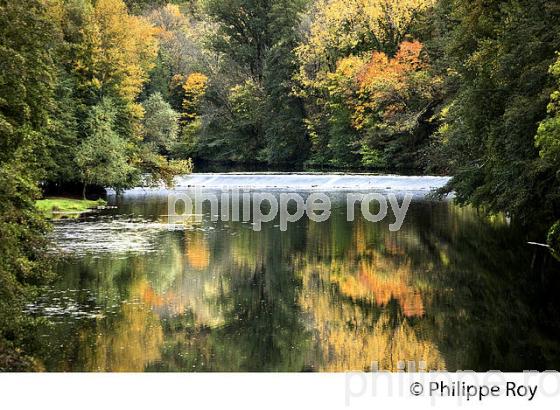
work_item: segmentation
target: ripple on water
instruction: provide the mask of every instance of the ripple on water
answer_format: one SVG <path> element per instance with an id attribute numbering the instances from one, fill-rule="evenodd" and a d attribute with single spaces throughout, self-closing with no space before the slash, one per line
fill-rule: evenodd
<path id="1" fill-rule="evenodd" d="M 115 255 L 132 253 L 139 254 L 157 252 L 161 251 L 156 240 L 161 233 L 168 230 L 169 224 L 133 219 L 122 220 L 116 219 L 88 220 L 78 221 L 64 221 L 55 223 L 53 231 L 51 235 L 53 240 L 53 252 L 62 253 L 79 256 L 111 253 Z"/>
<path id="2" fill-rule="evenodd" d="M 79 319 L 98 319 L 104 316 L 102 308 L 95 303 L 96 299 L 89 290 L 59 290 L 47 288 L 43 290 L 41 296 L 36 300 L 26 305 L 24 310 L 28 313 L 39 316 L 47 317 L 56 321 L 70 318 L 74 320 Z M 84 294 L 82 301 L 78 301 L 76 297 L 77 292 Z"/>

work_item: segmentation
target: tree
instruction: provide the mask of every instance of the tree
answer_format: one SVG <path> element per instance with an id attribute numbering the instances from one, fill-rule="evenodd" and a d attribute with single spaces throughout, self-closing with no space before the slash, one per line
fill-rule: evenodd
<path id="1" fill-rule="evenodd" d="M 304 122 L 305 112 L 304 102 L 302 98 L 294 93 L 295 82 L 293 76 L 297 69 L 297 61 L 294 51 L 300 39 L 299 34 L 296 30 L 305 2 L 298 0 L 273 2 L 271 12 L 271 30 L 273 34 L 273 45 L 267 52 L 263 77 L 263 87 L 266 95 L 264 125 L 264 136 L 266 144 L 265 154 L 267 162 L 271 164 L 298 165 L 303 163 L 307 158 L 310 146 L 309 139 Z"/>
<path id="2" fill-rule="evenodd" d="M 327 74 L 336 70 L 337 61 L 341 58 L 376 51 L 387 53 L 391 57 L 397 52 L 399 45 L 410 32 L 420 12 L 427 9 L 434 1 L 428 0 L 408 0 L 395 2 L 386 0 L 318 0 L 311 11 L 312 20 L 305 41 L 295 50 L 299 60 L 299 68 L 298 79 L 304 87 L 315 88 L 319 86 Z"/>
<path id="3" fill-rule="evenodd" d="M 370 61 L 358 75 L 359 87 L 353 125 L 365 135 L 361 141 L 361 151 L 364 157 L 361 163 L 375 166 L 387 166 L 394 168 L 418 167 L 418 148 L 427 142 L 435 127 L 432 123 L 435 106 L 441 102 L 441 80 L 432 74 L 428 63 L 422 54 L 423 46 L 419 41 L 405 41 L 400 44 L 396 54 L 392 59 L 382 52 L 374 52 Z"/>
<path id="4" fill-rule="evenodd" d="M 149 71 L 154 65 L 157 50 L 156 29 L 143 18 L 128 14 L 126 6 L 122 0 L 97 0 L 92 8 L 86 11 L 84 17 L 84 24 L 81 30 L 82 35 L 81 42 L 76 45 L 76 59 L 73 64 L 80 79 L 80 86 L 87 94 L 96 103 L 106 96 L 111 97 L 118 97 L 133 104 L 148 76 Z"/>
<path id="5" fill-rule="evenodd" d="M 445 122 L 442 126 L 441 135 L 447 149 L 447 156 L 452 164 L 453 180 L 448 189 L 455 191 L 460 202 L 469 203 L 493 212 L 505 212 L 521 223 L 551 223 L 558 211 L 558 197 L 550 183 L 555 180 L 555 171 L 539 158 L 534 139 L 538 124 L 546 115 L 546 108 L 552 85 L 549 68 L 556 58 L 555 49 L 560 39 L 560 8 L 557 2 L 547 0 L 492 2 L 477 0 L 468 4 L 457 1 L 451 1 L 453 17 L 457 22 L 450 33 L 445 58 L 450 63 L 449 72 L 457 74 L 457 91 L 449 102 Z"/>
<path id="6" fill-rule="evenodd" d="M 244 0 L 234 0 L 226 2 L 218 0 L 205 0 L 204 5 L 205 10 L 211 18 L 219 24 L 218 30 L 212 40 L 212 45 L 215 50 L 228 56 L 249 73 L 254 81 L 258 82 L 262 81 L 267 49 L 272 45 L 273 40 L 270 28 L 272 5 L 274 1 Z"/>
<path id="7" fill-rule="evenodd" d="M 40 194 L 37 183 L 42 173 L 48 138 L 44 131 L 50 120 L 50 111 L 55 106 L 54 95 L 57 71 L 55 61 L 56 29 L 49 17 L 43 2 L 36 0 L 21 2 L 0 0 L 0 37 L 2 41 L 0 48 L 0 279 L 0 370 L 40 370 L 40 364 L 31 359 L 28 341 L 33 339 L 31 321 L 22 314 L 24 299 L 31 285 L 38 285 L 49 279 L 51 272 L 45 258 L 46 242 L 43 236 L 48 227 L 35 208 L 34 201 Z"/>
<path id="8" fill-rule="evenodd" d="M 125 3 L 130 13 L 135 14 L 141 14 L 149 10 L 157 7 L 166 5 L 170 0 L 124 0 Z"/>
<path id="9" fill-rule="evenodd" d="M 183 94 L 183 99 L 182 106 L 183 110 L 182 115 L 185 122 L 193 122 L 200 114 L 202 101 L 207 87 L 208 77 L 202 73 L 194 72 L 189 75 L 182 86 Z"/>
<path id="10" fill-rule="evenodd" d="M 162 97 L 158 92 L 150 96 L 147 100 L 142 103 L 145 112 L 143 117 L 144 139 L 145 143 L 153 144 L 160 153 L 164 153 L 169 151 L 174 143 L 176 142 L 179 128 L 178 119 L 179 121 L 179 114 L 173 110 L 169 104 Z"/>
<path id="11" fill-rule="evenodd" d="M 210 29 L 210 24 L 204 20 L 197 19 L 192 15 L 185 15 L 177 5 L 167 4 L 166 6 L 153 10 L 148 16 L 149 21 L 157 28 L 157 36 L 160 45 L 155 67 L 150 74 L 150 79 L 145 88 L 144 93 L 148 95 L 155 92 L 160 92 L 164 98 L 170 102 L 178 112 L 181 108 L 181 99 L 177 100 L 172 87 L 179 84 L 173 79 L 187 76 L 193 72 L 208 72 L 211 68 L 214 59 L 203 45 L 207 33 Z"/>
<path id="12" fill-rule="evenodd" d="M 326 147 L 328 164 L 337 167 L 359 166 L 359 157 L 358 153 L 360 137 L 359 130 L 355 123 L 354 117 L 358 111 L 358 105 L 359 87 L 358 76 L 365 64 L 364 59 L 356 56 L 350 56 L 339 60 L 335 71 L 326 75 L 325 84 L 327 93 L 321 108 L 321 115 L 327 129 L 324 138 L 328 141 Z"/>
<path id="13" fill-rule="evenodd" d="M 0 0 L 0 149 L 0 302 L 0 370 L 20 370 L 41 369 L 41 365 L 30 357 L 34 334 L 32 330 L 33 320 L 24 315 L 23 303 L 31 287 L 44 283 L 53 276 L 45 257 L 47 242 L 44 235 L 49 227 L 35 207 L 35 202 L 41 195 L 40 187 L 50 183 L 65 184 L 81 179 L 85 189 L 88 184 L 98 184 L 119 189 L 138 183 L 140 172 L 150 172 L 154 181 L 170 182 L 177 173 L 190 172 L 193 164 L 188 160 L 171 161 L 155 152 L 151 141 L 143 143 L 143 108 L 136 102 L 157 54 L 155 30 L 145 19 L 129 15 L 122 0 L 31 0 L 23 2 Z M 155 135 L 151 126 L 159 122 L 150 110 L 147 122 L 151 138 Z M 174 134 L 172 125 L 166 136 Z"/>
<path id="14" fill-rule="evenodd" d="M 557 89 L 553 91 L 550 97 L 550 102 L 547 108 L 549 117 L 541 122 L 537 131 L 536 142 L 536 146 L 540 149 L 539 153 L 541 158 L 557 169 L 560 169 L 560 58 L 550 67 L 550 72 L 557 82 Z"/>
<path id="15" fill-rule="evenodd" d="M 99 0 L 95 2 L 72 0 L 64 4 L 68 19 L 67 25 L 64 29 L 68 52 L 64 54 L 66 70 L 69 74 L 75 102 L 75 122 L 79 138 L 73 149 L 78 151 L 74 162 L 80 171 L 80 179 L 85 185 L 96 184 L 122 189 L 138 182 L 139 173 L 151 173 L 154 180 L 159 176 L 170 182 L 172 172 L 189 172 L 190 165 L 185 167 L 170 163 L 161 153 L 168 154 L 177 136 L 177 123 L 175 114 L 161 96 L 150 98 L 142 105 L 137 101 L 149 77 L 150 70 L 154 67 L 158 50 L 158 30 L 147 19 L 129 14 L 125 3 L 121 0 Z"/>
<path id="16" fill-rule="evenodd" d="M 389 59 L 394 57 L 403 41 L 411 32 L 421 12 L 426 11 L 433 1 L 414 0 L 394 2 L 382 0 L 322 0 L 315 3 L 309 13 L 312 20 L 308 27 L 304 40 L 295 50 L 298 66 L 295 76 L 297 82 L 296 93 L 305 100 L 306 123 L 313 142 L 311 162 L 340 167 L 365 165 L 372 166 L 384 166 L 380 153 L 362 141 L 354 122 L 353 117 L 359 97 L 356 76 L 365 59 L 373 52 L 381 53 Z M 368 158 L 362 162 L 361 157 Z"/>
<path id="17" fill-rule="evenodd" d="M 121 137 L 115 129 L 115 125 L 117 118 L 117 109 L 111 100 L 104 98 L 99 105 L 92 107 L 89 115 L 85 122 L 85 138 L 80 145 L 76 157 L 76 163 L 79 168 L 83 185 L 83 198 L 86 199 L 86 187 L 93 184 L 121 189 L 129 185 L 134 168 L 130 163 L 127 142 Z"/>
<path id="18" fill-rule="evenodd" d="M 297 40 L 296 28 L 300 22 L 300 15 L 304 5 L 303 0 L 276 0 L 270 1 L 248 0 L 237 0 L 225 2 L 218 0 L 205 0 L 204 9 L 217 28 L 211 38 L 211 47 L 222 59 L 223 72 L 229 73 L 225 81 L 210 81 L 206 110 L 202 115 L 203 125 L 201 142 L 214 153 L 218 145 L 223 147 L 221 158 L 236 161 L 256 161 L 274 163 L 300 162 L 305 155 L 306 137 L 303 122 L 303 105 L 300 99 L 292 95 L 292 76 L 295 66 L 293 51 Z"/>
<path id="19" fill-rule="evenodd" d="M 550 68 L 550 72 L 556 80 L 557 86 L 550 96 L 550 102 L 547 108 L 548 112 L 548 118 L 542 121 L 538 128 L 536 138 L 536 145 L 539 150 L 539 154 L 550 174 L 556 177 L 550 179 L 549 194 L 550 201 L 559 204 L 560 202 L 560 102 L 560 56 L 555 63 Z M 553 249 L 557 257 L 560 257 L 560 220 L 557 220 L 553 226 L 549 229 L 548 238 L 548 243 Z M 558 213 L 554 216 L 558 217 Z"/>

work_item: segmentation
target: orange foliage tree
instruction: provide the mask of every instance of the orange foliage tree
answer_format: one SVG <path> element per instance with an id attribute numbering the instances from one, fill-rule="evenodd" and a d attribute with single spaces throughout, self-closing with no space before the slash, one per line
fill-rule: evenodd
<path id="1" fill-rule="evenodd" d="M 395 143 L 405 147 L 415 145 L 422 137 L 422 130 L 432 122 L 434 101 L 438 101 L 441 80 L 431 73 L 428 61 L 422 56 L 423 45 L 418 41 L 405 41 L 400 44 L 396 55 L 392 58 L 382 52 L 373 52 L 370 60 L 357 75 L 358 91 L 354 109 L 353 126 L 364 134 L 361 143 L 362 162 L 379 161 Z"/>

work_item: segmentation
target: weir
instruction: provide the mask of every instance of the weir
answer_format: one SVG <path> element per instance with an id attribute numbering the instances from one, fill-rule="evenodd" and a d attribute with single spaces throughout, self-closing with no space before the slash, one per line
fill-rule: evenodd
<path id="1" fill-rule="evenodd" d="M 151 193 L 186 190 L 194 188 L 219 189 L 257 189 L 308 190 L 328 192 L 338 190 L 359 190 L 381 192 L 408 192 L 425 195 L 434 189 L 441 188 L 449 182 L 450 177 L 434 176 L 402 176 L 396 175 L 317 173 L 195 173 L 188 175 L 176 177 L 174 186 L 170 189 L 163 186 L 153 187 L 139 187 L 124 191 L 130 194 Z M 108 194 L 114 194 L 114 190 L 108 189 Z"/>

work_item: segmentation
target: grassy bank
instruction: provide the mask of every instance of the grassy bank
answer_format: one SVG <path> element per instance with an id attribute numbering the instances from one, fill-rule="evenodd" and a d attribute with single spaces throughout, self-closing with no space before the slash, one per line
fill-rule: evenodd
<path id="1" fill-rule="evenodd" d="M 88 200 L 69 198 L 54 197 L 50 198 L 47 198 L 36 201 L 36 207 L 48 217 L 50 218 L 75 217 L 96 207 L 106 205 L 106 201 L 102 199 L 95 200 Z"/>

